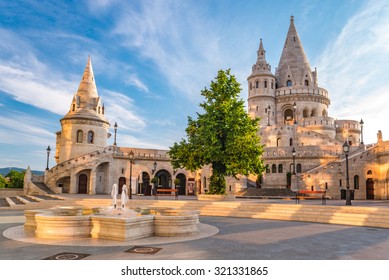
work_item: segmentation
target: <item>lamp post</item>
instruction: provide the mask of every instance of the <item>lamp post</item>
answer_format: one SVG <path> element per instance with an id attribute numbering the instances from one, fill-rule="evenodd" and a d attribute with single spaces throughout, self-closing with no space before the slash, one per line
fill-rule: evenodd
<path id="1" fill-rule="evenodd" d="M 157 166 L 157 162 L 154 162 L 152 172 L 152 174 L 154 174 L 156 170 Z"/>
<path id="2" fill-rule="evenodd" d="M 362 118 L 360 122 L 361 123 L 359 123 L 361 127 L 361 140 L 360 144 L 363 145 L 364 144 L 363 137 L 363 127 L 364 123 Z"/>
<path id="3" fill-rule="evenodd" d="M 295 175 L 296 174 L 295 163 L 296 152 L 294 146 L 292 150 L 293 165 L 293 175 Z"/>
<path id="4" fill-rule="evenodd" d="M 268 123 L 267 126 L 270 126 L 270 111 L 271 109 L 270 104 L 267 108 L 268 119 Z"/>
<path id="5" fill-rule="evenodd" d="M 46 150 L 47 152 L 47 161 L 46 170 L 49 170 L 49 157 L 51 150 L 50 146 L 48 146 Z"/>
<path id="6" fill-rule="evenodd" d="M 134 154 L 132 150 L 131 150 L 129 154 L 130 166 L 130 170 L 129 187 L 129 199 L 132 199 L 132 165 L 134 161 Z"/>
<path id="7" fill-rule="evenodd" d="M 346 205 L 351 205 L 350 189 L 349 178 L 349 174 L 348 159 L 348 155 L 350 150 L 350 146 L 346 139 L 343 145 L 343 151 L 345 155 L 346 159 Z"/>
<path id="8" fill-rule="evenodd" d="M 294 102 L 293 107 L 294 124 L 297 124 L 296 110 L 297 106 L 296 102 Z"/>
<path id="9" fill-rule="evenodd" d="M 116 122 L 115 121 L 114 128 L 114 141 L 113 145 L 116 146 L 117 145 L 116 140 L 117 130 L 118 126 Z"/>

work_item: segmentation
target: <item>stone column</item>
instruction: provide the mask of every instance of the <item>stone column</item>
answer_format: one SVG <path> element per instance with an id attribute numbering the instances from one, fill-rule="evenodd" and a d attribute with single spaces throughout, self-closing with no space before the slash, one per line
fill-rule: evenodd
<path id="1" fill-rule="evenodd" d="M 75 194 L 77 189 L 77 172 L 76 174 L 72 172 L 70 176 L 70 182 L 69 193 L 71 194 Z"/>
<path id="2" fill-rule="evenodd" d="M 88 193 L 91 194 L 96 194 L 96 181 L 97 177 L 96 172 L 96 168 L 92 168 L 94 169 L 91 169 L 90 173 L 89 188 Z"/>

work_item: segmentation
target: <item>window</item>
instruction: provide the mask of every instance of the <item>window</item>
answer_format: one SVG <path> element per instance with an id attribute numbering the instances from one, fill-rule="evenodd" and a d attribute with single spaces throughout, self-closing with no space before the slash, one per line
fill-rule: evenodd
<path id="1" fill-rule="evenodd" d="M 316 109 L 312 109 L 311 113 L 311 117 L 317 116 L 317 112 Z"/>
<path id="2" fill-rule="evenodd" d="M 370 169 L 367 173 L 367 175 L 372 175 L 372 171 Z"/>
<path id="3" fill-rule="evenodd" d="M 359 177 L 360 176 L 356 175 L 354 177 L 354 189 L 359 189 Z"/>
<path id="4" fill-rule="evenodd" d="M 77 133 L 76 138 L 76 142 L 78 143 L 82 143 L 83 141 L 83 132 L 82 130 L 78 130 Z"/>
<path id="5" fill-rule="evenodd" d="M 250 90 L 252 90 L 252 83 L 250 81 Z"/>
<path id="6" fill-rule="evenodd" d="M 256 88 L 260 87 L 259 86 L 259 82 L 257 80 L 256 82 Z"/>
<path id="7" fill-rule="evenodd" d="M 88 134 L 88 140 L 87 138 L 88 143 L 92 144 L 94 141 L 94 135 L 93 131 L 89 131 Z"/>
<path id="8" fill-rule="evenodd" d="M 72 106 L 72 110 L 74 113 L 75 109 L 75 104 L 73 104 Z"/>
<path id="9" fill-rule="evenodd" d="M 309 81 L 307 80 L 304 81 L 305 86 L 309 86 Z"/>
<path id="10" fill-rule="evenodd" d="M 293 146 L 293 138 L 290 138 L 289 141 L 290 146 Z"/>
<path id="11" fill-rule="evenodd" d="M 271 81 L 271 89 L 275 88 L 274 87 L 274 81 Z"/>
<path id="12" fill-rule="evenodd" d="M 264 88 L 267 88 L 267 81 L 264 81 Z"/>
<path id="13" fill-rule="evenodd" d="M 323 117 L 327 117 L 327 111 L 324 109 L 323 108 L 322 115 Z"/>
<path id="14" fill-rule="evenodd" d="M 292 81 L 290 80 L 287 81 L 287 86 L 290 87 L 292 86 Z"/>
<path id="15" fill-rule="evenodd" d="M 270 173 L 269 165 L 267 163 L 266 168 L 266 173 Z"/>
<path id="16" fill-rule="evenodd" d="M 308 111 L 308 109 L 304 109 L 303 112 L 303 118 L 307 118 L 309 114 Z"/>
<path id="17" fill-rule="evenodd" d="M 278 173 L 283 173 L 283 166 L 284 165 L 280 164 L 278 166 Z"/>
<path id="18" fill-rule="evenodd" d="M 277 138 L 277 147 L 281 146 L 281 138 Z"/>
<path id="19" fill-rule="evenodd" d="M 296 173 L 301 173 L 302 171 L 302 166 L 299 162 L 296 166 Z"/>
<path id="20" fill-rule="evenodd" d="M 272 167 L 272 173 L 276 173 L 277 172 L 277 168 L 276 164 L 273 164 Z"/>

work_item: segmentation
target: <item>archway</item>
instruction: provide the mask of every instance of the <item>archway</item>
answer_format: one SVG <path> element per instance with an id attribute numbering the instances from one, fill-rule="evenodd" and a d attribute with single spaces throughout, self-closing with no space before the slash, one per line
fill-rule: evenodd
<path id="1" fill-rule="evenodd" d="M 57 180 L 56 184 L 58 188 L 59 187 L 62 188 L 62 193 L 69 193 L 70 191 L 70 176 L 65 176 L 67 177 L 63 177 L 58 180 Z"/>
<path id="2" fill-rule="evenodd" d="M 158 183 L 157 188 L 168 189 L 166 188 L 171 188 L 172 184 L 171 183 L 171 176 L 169 172 L 165 170 L 161 169 L 163 170 L 159 170 L 156 174 L 157 179 L 158 177 Z"/>
<path id="3" fill-rule="evenodd" d="M 179 186 L 179 189 L 178 194 L 181 195 L 186 195 L 186 176 L 183 174 L 181 173 L 177 175 L 176 178 L 180 180 L 180 182 L 178 186 Z"/>
<path id="4" fill-rule="evenodd" d="M 101 163 L 96 169 L 96 180 L 95 193 L 97 194 L 101 194 L 108 193 L 109 187 L 108 188 L 109 182 L 109 163 L 107 162 L 103 163 Z"/>
<path id="5" fill-rule="evenodd" d="M 127 184 L 126 183 L 126 178 L 124 177 L 120 177 L 118 183 L 118 193 L 121 194 L 123 185 Z"/>
<path id="6" fill-rule="evenodd" d="M 293 110 L 291 109 L 286 109 L 284 113 L 284 123 L 287 124 L 291 122 L 293 122 L 294 117 Z"/>
<path id="7" fill-rule="evenodd" d="M 88 182 L 88 176 L 85 174 L 80 174 L 78 180 L 78 194 L 87 194 Z"/>
<path id="8" fill-rule="evenodd" d="M 370 178 L 366 180 L 366 199 L 374 199 L 375 194 L 374 193 L 374 182 L 372 178 Z"/>
<path id="9" fill-rule="evenodd" d="M 147 196 L 151 195 L 151 187 L 149 187 L 150 185 L 150 175 L 146 172 L 142 172 L 140 176 L 141 180 L 139 186 L 139 193 L 144 195 Z"/>

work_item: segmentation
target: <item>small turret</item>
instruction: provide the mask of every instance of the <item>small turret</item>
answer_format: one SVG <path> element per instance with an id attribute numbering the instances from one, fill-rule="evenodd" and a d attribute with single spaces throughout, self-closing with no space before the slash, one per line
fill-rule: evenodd
<path id="1" fill-rule="evenodd" d="M 92 66 L 90 55 L 77 91 L 72 100 L 69 112 L 61 119 L 62 130 L 57 133 L 56 156 L 57 164 L 80 155 L 88 153 L 107 146 L 107 140 L 109 124 L 104 114 L 104 107 L 98 94 Z"/>
<path id="2" fill-rule="evenodd" d="M 263 45 L 262 39 L 260 39 L 259 47 L 257 53 L 257 59 L 255 63 L 252 68 L 252 74 L 248 78 L 249 89 L 248 90 L 248 106 L 249 114 L 252 118 L 261 117 L 260 126 L 266 126 L 270 124 L 275 122 L 274 118 L 275 106 L 275 77 L 272 73 L 270 64 L 267 63 L 266 58 L 266 51 Z"/>

